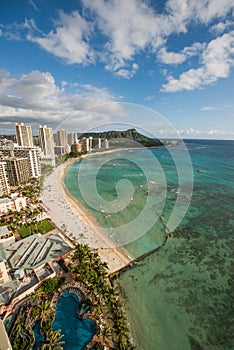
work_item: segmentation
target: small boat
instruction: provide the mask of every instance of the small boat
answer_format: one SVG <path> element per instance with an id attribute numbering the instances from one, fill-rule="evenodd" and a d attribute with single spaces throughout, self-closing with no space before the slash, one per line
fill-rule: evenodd
<path id="1" fill-rule="evenodd" d="M 202 173 L 204 171 L 202 169 L 198 169 L 197 171 L 198 173 Z"/>

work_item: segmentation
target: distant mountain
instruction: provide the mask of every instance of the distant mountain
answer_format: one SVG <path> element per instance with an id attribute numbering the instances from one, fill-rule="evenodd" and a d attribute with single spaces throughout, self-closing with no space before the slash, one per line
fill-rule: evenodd
<path id="1" fill-rule="evenodd" d="M 109 141 L 110 146 L 117 147 L 115 146 L 124 147 L 136 147 L 138 143 L 146 147 L 154 147 L 163 146 L 163 144 L 160 140 L 147 137 L 147 136 L 140 134 L 137 130 L 133 128 L 134 129 L 130 129 L 123 131 L 116 131 L 114 130 L 110 131 L 98 132 L 84 133 L 78 136 L 87 138 L 89 137 L 93 137 L 94 139 L 99 138 L 110 140 Z"/>

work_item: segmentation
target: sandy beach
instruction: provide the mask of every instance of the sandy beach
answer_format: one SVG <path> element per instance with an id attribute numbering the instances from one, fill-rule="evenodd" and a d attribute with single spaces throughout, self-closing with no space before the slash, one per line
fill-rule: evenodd
<path id="1" fill-rule="evenodd" d="M 104 231 L 98 224 L 93 216 L 68 192 L 64 184 L 63 179 L 66 173 L 67 168 L 76 160 L 72 159 L 54 169 L 53 173 L 46 177 L 44 181 L 41 197 L 44 206 L 49 216 L 59 229 L 72 239 L 82 244 L 87 244 L 92 248 L 97 250 L 103 262 L 107 262 L 109 269 L 109 274 L 117 271 L 126 265 L 132 260 L 121 247 L 117 247 L 113 241 L 108 237 Z"/>

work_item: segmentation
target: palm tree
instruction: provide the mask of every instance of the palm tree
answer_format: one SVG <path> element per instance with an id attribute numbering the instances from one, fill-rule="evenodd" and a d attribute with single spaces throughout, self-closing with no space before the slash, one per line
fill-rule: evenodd
<path id="1" fill-rule="evenodd" d="M 44 321 L 45 323 L 47 319 L 49 314 L 51 311 L 52 310 L 50 306 L 50 301 L 47 300 L 43 302 L 37 307 L 40 309 L 41 313 L 41 327 Z"/>
<path id="2" fill-rule="evenodd" d="M 108 346 L 109 344 L 109 340 L 111 340 L 112 334 L 112 329 L 109 325 L 105 325 L 103 329 L 102 330 L 102 334 L 103 340 Z"/>
<path id="3" fill-rule="evenodd" d="M 50 329 L 46 334 L 46 339 L 44 344 L 42 345 L 41 350 L 61 350 L 63 349 L 62 345 L 66 342 L 61 340 L 62 339 L 64 335 L 61 335 L 61 330 L 54 330 Z"/>
<path id="4" fill-rule="evenodd" d="M 24 323 L 23 317 L 18 317 L 20 318 L 17 318 L 15 326 L 15 331 L 18 333 L 20 333 L 22 327 Z"/>

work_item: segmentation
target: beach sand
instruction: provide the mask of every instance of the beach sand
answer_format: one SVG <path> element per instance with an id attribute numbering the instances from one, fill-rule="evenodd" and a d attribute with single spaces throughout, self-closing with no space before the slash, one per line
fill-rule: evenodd
<path id="1" fill-rule="evenodd" d="M 117 271 L 128 264 L 132 259 L 123 248 L 119 247 L 112 241 L 98 224 L 94 217 L 73 197 L 69 193 L 66 188 L 63 181 L 67 168 L 77 160 L 72 159 L 61 165 L 56 168 L 53 173 L 46 177 L 43 184 L 43 190 L 41 194 L 41 199 L 48 214 L 51 219 L 59 229 L 72 239 L 81 244 L 88 244 L 91 248 L 96 249 L 99 254 L 102 261 L 107 263 L 109 268 L 109 274 Z"/>

